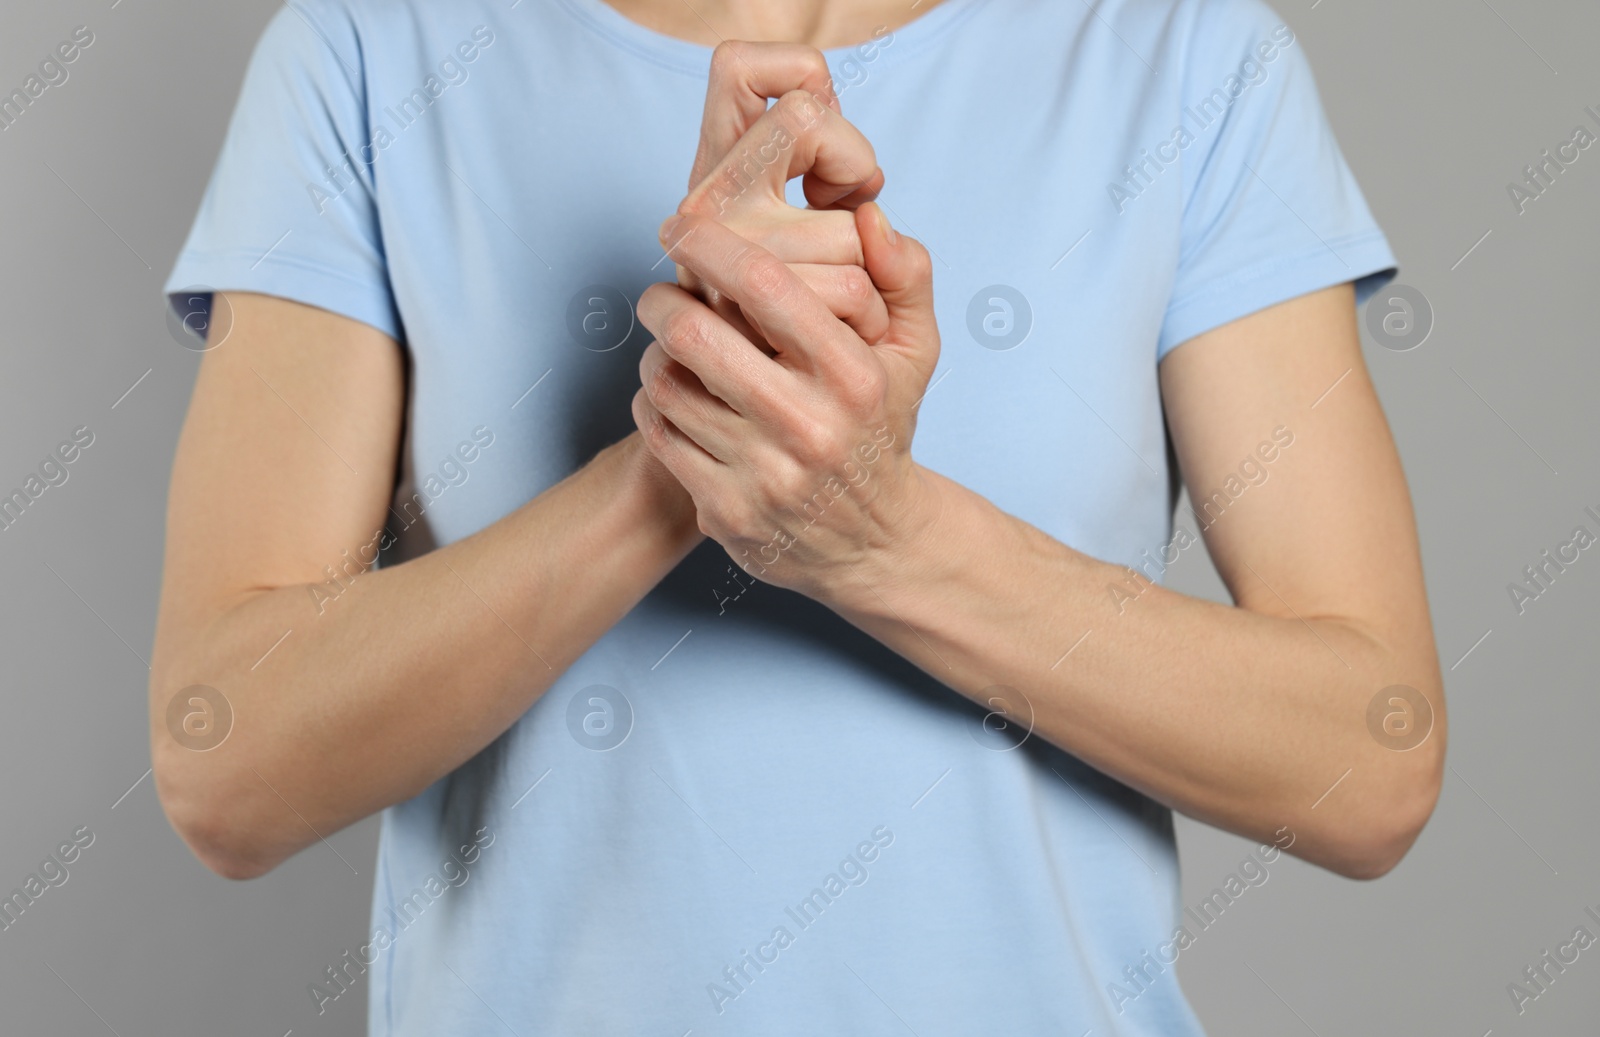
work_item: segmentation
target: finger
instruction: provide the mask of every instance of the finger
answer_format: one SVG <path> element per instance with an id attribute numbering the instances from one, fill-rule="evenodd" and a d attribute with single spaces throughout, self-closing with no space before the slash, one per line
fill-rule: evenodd
<path id="1" fill-rule="evenodd" d="M 842 112 L 824 56 L 815 48 L 799 44 L 726 41 L 713 52 L 700 140 L 688 187 L 693 192 L 766 111 L 768 102 L 794 90 L 803 91 L 836 112 Z M 815 209 L 852 209 L 876 197 L 885 181 L 881 170 L 864 173 L 866 183 L 854 189 L 831 183 L 807 170 L 802 184 L 808 201 Z"/>
<path id="2" fill-rule="evenodd" d="M 691 493 L 704 488 L 717 473 L 719 463 L 673 425 L 649 400 L 642 386 L 636 393 L 632 402 L 633 417 L 646 446 Z"/>
<path id="3" fill-rule="evenodd" d="M 719 45 L 712 54 L 700 139 L 688 186 L 692 192 L 767 110 L 768 101 L 796 89 L 806 91 L 838 111 L 838 103 L 825 57 L 816 48 L 800 44 L 727 41 Z"/>
<path id="4" fill-rule="evenodd" d="M 787 263 L 826 264 L 860 266 L 864 264 L 857 225 L 852 213 L 841 211 L 820 212 L 781 204 L 762 212 L 740 211 L 723 220 L 742 237 L 766 249 Z M 733 308 L 722 301 L 680 263 L 675 263 L 676 276 L 679 284 L 704 299 L 726 318 L 731 319 Z"/>
<path id="5" fill-rule="evenodd" d="M 662 352 L 694 373 L 708 391 L 742 417 L 769 412 L 783 400 L 795 398 L 799 390 L 790 374 L 771 360 L 759 347 L 705 303 L 675 284 L 653 284 L 642 294 L 636 309 L 638 319 L 654 336 Z"/>
<path id="6" fill-rule="evenodd" d="M 739 208 L 762 209 L 785 202 L 785 185 L 792 177 L 809 174 L 808 198 L 826 202 L 843 199 L 880 181 L 875 151 L 862 133 L 835 110 L 801 89 L 785 93 L 756 120 L 701 181 L 691 189 L 678 211 L 722 217 Z"/>
<path id="7" fill-rule="evenodd" d="M 888 331 L 889 323 L 887 308 L 866 271 L 860 266 L 797 264 L 790 263 L 790 267 L 818 297 L 833 315 L 852 328 L 861 339 L 869 345 L 876 342 Z"/>
<path id="8" fill-rule="evenodd" d="M 931 259 L 927 249 L 918 241 L 893 230 L 880 206 L 873 203 L 860 208 L 855 214 L 865 256 L 865 268 L 883 299 L 897 340 L 905 342 L 937 343 L 938 335 L 935 317 Z"/>
<path id="9" fill-rule="evenodd" d="M 782 261 L 714 220 L 690 214 L 663 224 L 664 243 L 669 244 L 678 260 L 719 294 L 737 301 L 747 322 L 781 354 L 822 379 L 856 381 L 866 376 L 860 365 L 871 362 L 864 343 L 835 317 L 812 290 Z"/>
<path id="10" fill-rule="evenodd" d="M 853 213 L 842 211 L 817 211 L 785 205 L 761 213 L 743 212 L 731 215 L 721 221 L 741 237 L 767 250 L 784 262 L 792 264 L 829 264 L 862 266 L 864 262 L 857 225 Z"/>
<path id="11" fill-rule="evenodd" d="M 833 314 L 847 325 L 869 346 L 878 343 L 890 329 L 887 310 L 865 271 L 861 266 L 840 266 L 829 264 L 791 264 L 790 267 L 818 296 Z M 710 290 L 716 301 L 707 304 L 740 335 L 769 357 L 776 352 L 746 319 L 737 302 Z"/>
<path id="12" fill-rule="evenodd" d="M 818 185 L 809 176 L 804 180 L 802 185 L 809 203 L 814 209 L 854 211 L 864 204 L 873 201 L 880 194 L 886 179 L 881 167 L 868 182 L 845 196 L 830 201 L 830 197 L 838 192 L 824 189 L 825 185 Z"/>
<path id="13" fill-rule="evenodd" d="M 737 447 L 743 421 L 724 401 L 711 394 L 696 373 L 668 356 L 658 341 L 644 351 L 639 365 L 641 381 L 647 400 L 675 427 L 706 452 L 725 465 L 741 460 Z"/>

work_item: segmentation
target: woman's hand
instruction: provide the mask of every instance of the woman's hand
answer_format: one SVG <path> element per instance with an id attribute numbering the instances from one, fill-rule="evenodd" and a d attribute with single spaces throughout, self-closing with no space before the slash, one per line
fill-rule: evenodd
<path id="1" fill-rule="evenodd" d="M 888 330 L 887 310 L 866 272 L 852 210 L 875 197 L 885 181 L 869 142 L 841 116 L 826 60 L 818 49 L 798 44 L 725 42 L 713 52 L 700 138 L 686 197 L 677 210 L 718 220 L 777 255 L 842 320 L 868 342 L 876 342 Z M 748 322 L 738 307 L 679 263 L 677 281 L 766 354 L 774 352 Z M 652 452 L 643 449 L 640 463 L 650 482 L 662 484 L 670 499 L 683 491 Z M 787 181 L 801 175 L 810 210 L 791 207 L 784 198 Z"/>
<path id="2" fill-rule="evenodd" d="M 851 211 L 875 197 L 885 181 L 869 141 L 840 114 L 825 59 L 815 48 L 793 44 L 728 42 L 714 52 L 699 145 L 687 195 L 677 212 L 717 220 L 784 261 L 840 317 L 869 342 L 875 342 L 887 328 L 886 312 L 863 267 L 862 249 Z M 712 309 L 758 344 L 763 345 L 736 307 L 679 262 L 678 284 L 706 301 Z M 786 182 L 800 176 L 810 209 L 795 208 L 785 201 Z"/>
<path id="3" fill-rule="evenodd" d="M 712 177 L 713 172 L 724 166 L 726 157 L 768 110 L 768 102 L 798 91 L 838 115 L 840 108 L 825 57 L 817 48 L 799 44 L 727 41 L 713 52 L 699 145 L 688 185 L 692 194 Z M 851 209 L 877 197 L 885 178 L 868 152 L 860 166 L 851 165 L 846 153 L 822 166 L 804 168 L 803 188 L 813 209 Z"/>
<path id="4" fill-rule="evenodd" d="M 775 350 L 770 357 L 732 323 L 682 287 L 658 283 L 646 290 L 639 303 L 639 320 L 657 336 L 641 360 L 642 387 L 634 400 L 634 416 L 647 446 L 688 490 L 697 508 L 699 526 L 751 574 L 827 602 L 830 587 L 870 577 L 875 552 L 919 536 L 931 521 L 926 481 L 909 454 L 916 412 L 940 352 L 928 253 L 918 242 L 893 232 L 878 206 L 867 203 L 852 216 L 865 267 L 885 307 L 885 332 L 870 343 L 833 314 L 827 301 L 776 255 L 711 219 L 693 214 L 667 220 L 662 229 L 663 246 L 717 296 L 736 304 L 755 333 Z"/>

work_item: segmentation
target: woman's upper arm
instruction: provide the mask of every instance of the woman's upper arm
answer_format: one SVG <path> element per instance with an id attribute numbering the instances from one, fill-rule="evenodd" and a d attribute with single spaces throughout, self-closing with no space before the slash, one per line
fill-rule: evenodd
<path id="1" fill-rule="evenodd" d="M 1168 354 L 1159 369 L 1167 418 L 1198 526 L 1222 578 L 1240 607 L 1276 617 L 1340 621 L 1385 645 L 1402 670 L 1384 682 L 1438 688 L 1439 678 L 1410 498 L 1393 441 L 1362 356 L 1352 289 L 1348 283 L 1297 297 L 1198 336 Z"/>
<path id="2" fill-rule="evenodd" d="M 393 339 L 367 324 L 285 299 L 248 293 L 220 294 L 213 311 L 220 319 L 211 334 L 222 341 L 204 354 L 175 457 L 169 499 L 162 599 L 153 664 L 154 690 L 166 665 L 220 612 L 254 592 L 327 580 L 324 566 L 338 567 L 383 526 L 392 490 L 403 417 L 405 370 L 401 349 Z"/>

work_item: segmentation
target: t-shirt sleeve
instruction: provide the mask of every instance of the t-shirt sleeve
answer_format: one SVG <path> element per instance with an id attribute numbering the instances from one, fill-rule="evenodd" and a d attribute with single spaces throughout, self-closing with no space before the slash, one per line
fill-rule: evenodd
<path id="1" fill-rule="evenodd" d="M 195 313 L 209 310 L 209 289 L 258 292 L 296 300 L 369 324 L 400 340 L 401 328 L 389 280 L 376 206 L 360 41 L 349 14 L 332 4 L 294 0 L 279 9 L 254 50 L 221 152 L 193 226 L 164 289 L 177 315 L 192 327 L 202 326 Z"/>
<path id="2" fill-rule="evenodd" d="M 1300 40 L 1261 0 L 1201 0 L 1183 72 L 1181 125 L 1195 138 L 1183 150 L 1181 238 L 1175 282 L 1158 341 L 1158 359 L 1192 337 L 1288 299 L 1340 283 L 1355 282 L 1358 306 L 1394 275 L 1395 259 L 1332 135 Z"/>

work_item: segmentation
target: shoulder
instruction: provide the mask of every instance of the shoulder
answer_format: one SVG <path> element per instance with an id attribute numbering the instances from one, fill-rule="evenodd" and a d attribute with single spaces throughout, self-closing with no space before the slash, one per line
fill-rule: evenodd
<path id="1" fill-rule="evenodd" d="M 1252 31 L 1283 24 L 1284 20 L 1266 0 L 1177 0 L 1173 5 L 1178 16 L 1185 22 L 1194 38 L 1226 38 L 1243 31 Z"/>
<path id="2" fill-rule="evenodd" d="M 1279 101 L 1306 93 L 1310 78 L 1309 64 L 1292 26 L 1265 0 L 1173 0 L 1168 4 L 1171 14 L 1159 67 L 1171 100 L 1188 107 L 1207 102 L 1230 110 L 1229 122 L 1271 120 Z M 1246 94 L 1274 97 L 1274 103 L 1252 102 L 1249 113 L 1235 113 L 1234 101 Z"/>
<path id="3" fill-rule="evenodd" d="M 535 21 L 544 4 L 529 3 L 526 17 L 517 17 L 506 5 L 475 0 L 453 0 L 447 3 L 440 0 L 285 0 L 266 27 L 264 38 L 279 36 L 313 42 L 337 51 L 378 47 L 407 40 L 459 35 L 462 30 L 483 24 L 499 30 L 515 22 Z"/>
<path id="4" fill-rule="evenodd" d="M 1064 3 L 1059 0 L 1002 0 L 994 5 L 996 27 L 1014 29 L 1023 20 L 1029 29 L 1073 47 L 1109 43 L 1110 47 L 1133 51 L 1164 78 L 1173 69 L 1181 74 L 1197 66 L 1215 67 L 1238 62 L 1261 42 L 1273 39 L 1275 33 L 1291 41 L 1294 35 L 1278 12 L 1265 0 L 1101 0 L 1093 5 Z"/>
<path id="5" fill-rule="evenodd" d="M 1295 34 L 1282 16 L 1265 0 L 1178 0 L 1174 5 L 1174 21 L 1181 37 L 1186 69 L 1220 69 L 1254 56 L 1257 61 L 1272 60 L 1278 52 L 1295 44 Z"/>
<path id="6" fill-rule="evenodd" d="M 357 96 L 365 93 L 367 87 L 448 59 L 464 40 L 486 47 L 513 20 L 506 5 L 467 0 L 286 0 L 265 27 L 252 60 L 253 75 L 285 77 L 294 82 L 308 78 L 326 85 L 342 80 Z M 527 3 L 526 8 L 543 8 L 541 4 Z"/>

